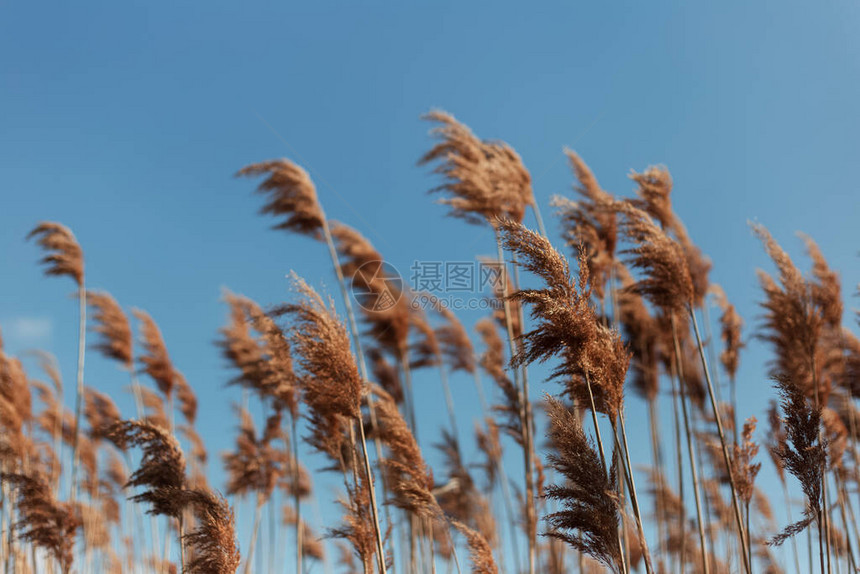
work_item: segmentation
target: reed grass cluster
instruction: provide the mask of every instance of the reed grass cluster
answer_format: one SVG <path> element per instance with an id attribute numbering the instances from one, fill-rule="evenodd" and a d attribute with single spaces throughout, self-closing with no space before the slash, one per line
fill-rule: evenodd
<path id="1" fill-rule="evenodd" d="M 408 288 L 393 291 L 384 257 L 359 230 L 328 220 L 309 172 L 287 159 L 264 161 L 239 169 L 237 176 L 256 179 L 275 230 L 311 237 L 325 248 L 342 300 L 337 303 L 293 270 L 291 299 L 264 305 L 225 290 L 226 323 L 214 337 L 227 368 L 222 382 L 241 388 L 232 449 L 219 455 L 225 483 L 210 485 L 210 458 L 199 428 L 196 390 L 173 361 L 164 334 L 152 316 L 140 309 L 129 311 L 107 292 L 90 289 L 85 282 L 83 248 L 69 229 L 56 222 L 40 222 L 30 234 L 42 249 L 46 275 L 72 278 L 80 311 L 75 403 L 67 407 L 57 364 L 44 352 L 35 357 L 51 383 L 40 382 L 0 346 L 0 560 L 5 572 L 137 572 L 223 574 L 259 572 L 560 573 L 778 573 L 786 569 L 830 574 L 857 571 L 860 557 L 857 393 L 860 389 L 860 342 L 844 324 L 841 281 L 811 237 L 803 237 L 812 268 L 803 273 L 764 226 L 752 225 L 777 273 L 759 272 L 761 313 L 751 334 L 725 291 L 710 279 L 711 265 L 672 206 L 673 178 L 662 165 L 631 173 L 634 194 L 619 197 L 605 190 L 581 156 L 568 149 L 574 195 L 553 198 L 561 234 L 548 236 L 525 162 L 509 144 L 481 139 L 448 112 L 427 113 L 434 142 L 420 160 L 440 181 L 432 190 L 453 216 L 484 227 L 502 273 L 491 294 L 494 309 L 470 328 L 441 303 L 418 309 Z M 737 402 L 738 366 L 750 336 L 763 340 L 772 350 L 769 376 L 742 384 L 765 386 L 774 395 L 763 434 L 753 414 L 767 407 Z M 86 354 L 114 363 L 126 373 L 136 412 L 122 413 L 109 394 L 83 384 Z M 433 444 L 420 443 L 413 374 L 420 370 L 439 385 L 439 404 L 428 406 L 448 415 Z M 312 527 L 322 473 L 337 477 L 342 517 L 326 516 L 319 533 Z M 464 421 L 450 386 L 455 376 L 472 378 L 478 408 Z M 628 422 L 631 411 L 640 411 L 649 428 L 650 452 L 630 452 Z M 763 464 L 773 465 L 783 492 L 777 502 L 756 483 Z M 353 305 L 352 291 L 389 298 L 391 306 Z M 234 507 L 246 499 L 254 511 L 237 523 Z M 794 519 L 778 525 L 771 508 L 781 504 Z M 546 380 L 534 380 L 534 364 L 552 365 Z M 309 466 L 310 455 L 328 460 L 324 469 Z M 799 547 L 808 549 L 810 564 L 799 564 Z"/>

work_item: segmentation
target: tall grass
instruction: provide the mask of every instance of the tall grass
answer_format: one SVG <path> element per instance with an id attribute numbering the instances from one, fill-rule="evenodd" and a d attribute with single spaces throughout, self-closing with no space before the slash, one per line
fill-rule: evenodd
<path id="1" fill-rule="evenodd" d="M 803 236 L 812 267 L 803 273 L 762 225 L 752 226 L 777 272 L 759 272 L 762 312 L 753 334 L 773 350 L 769 375 L 743 384 L 773 387 L 766 435 L 757 430 L 754 414 L 768 406 L 738 403 L 736 372 L 747 340 L 737 308 L 710 278 L 711 266 L 672 206 L 673 178 L 663 166 L 632 173 L 635 194 L 620 198 L 603 189 L 581 156 L 566 150 L 575 182 L 573 197 L 555 197 L 560 237 L 547 235 L 529 171 L 516 151 L 504 142 L 483 140 L 447 112 L 433 111 L 433 144 L 420 160 L 441 180 L 433 190 L 456 218 L 487 228 L 485 248 L 496 250 L 499 277 L 489 295 L 494 310 L 475 325 L 477 336 L 438 298 L 399 287 L 381 255 L 359 231 L 327 219 L 308 171 L 286 159 L 251 164 L 238 175 L 259 179 L 265 214 L 276 217 L 276 227 L 323 243 L 342 299 L 343 319 L 337 305 L 294 271 L 290 300 L 266 306 L 226 291 L 227 321 L 215 341 L 231 372 L 222 381 L 242 388 L 233 447 L 220 455 L 225 483 L 211 486 L 207 445 L 197 430 L 197 395 L 169 354 L 170 323 L 164 334 L 149 313 L 133 310 L 140 336 L 123 306 L 108 293 L 85 288 L 83 249 L 68 227 L 45 221 L 33 229 L 48 275 L 67 276 L 76 283 L 79 314 L 75 405 L 66 408 L 58 368 L 45 353 L 38 360 L 53 384 L 41 383 L 0 346 L 0 481 L 2 488 L 0 559 L 6 572 L 156 572 L 221 573 L 342 571 L 347 572 L 597 572 L 780 572 L 787 566 L 826 573 L 857 570 L 860 544 L 857 515 L 860 467 L 855 396 L 860 385 L 860 340 L 846 327 L 840 279 L 811 238 Z M 127 372 L 136 411 L 126 418 L 110 397 L 120 389 L 98 382 L 104 393 L 83 385 L 87 326 L 96 336 L 90 360 L 113 361 Z M 755 483 L 762 465 L 761 444 L 780 481 L 788 526 L 775 524 L 766 493 Z M 479 463 L 465 458 L 471 447 L 456 381 L 460 374 L 472 378 L 480 411 L 472 412 Z M 318 534 L 312 511 L 327 494 L 325 472 L 339 483 L 341 516 L 325 515 Z M 422 444 L 416 431 L 430 409 L 446 409 L 447 426 L 432 444 Z M 412 374 L 421 369 L 440 386 L 436 404 L 417 406 Z M 632 452 L 628 431 L 632 410 L 648 419 L 648 452 Z M 816 553 L 814 565 L 798 565 L 804 541 Z M 711 335 L 711 304 L 719 312 L 718 339 Z M 545 380 L 535 378 L 535 363 L 553 366 Z M 380 304 L 354 304 L 358 292 Z M 661 417 L 659 406 L 666 399 L 675 407 Z M 538 231 L 527 227 L 530 210 Z"/>

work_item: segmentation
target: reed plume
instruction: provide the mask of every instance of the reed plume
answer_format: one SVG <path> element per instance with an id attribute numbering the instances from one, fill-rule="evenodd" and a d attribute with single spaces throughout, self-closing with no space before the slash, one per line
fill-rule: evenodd
<path id="1" fill-rule="evenodd" d="M 334 222 L 331 231 L 337 251 L 343 258 L 342 268 L 344 276 L 349 277 L 356 292 L 364 293 L 367 299 L 365 304 L 361 304 L 361 311 L 368 328 L 367 336 L 377 344 L 401 360 L 407 354 L 408 340 L 412 317 L 408 303 L 392 282 L 384 265 L 385 260 L 366 238 L 357 231 L 343 224 Z"/>
<path id="2" fill-rule="evenodd" d="M 615 421 L 623 402 L 623 388 L 629 357 L 617 333 L 606 328 L 599 322 L 590 301 L 590 287 L 587 265 L 581 265 L 579 283 L 574 284 L 566 261 L 545 238 L 513 222 L 499 222 L 506 247 L 522 256 L 522 266 L 541 277 L 546 283 L 545 289 L 529 289 L 516 292 L 512 297 L 531 306 L 531 316 L 540 322 L 538 327 L 522 336 L 523 348 L 512 360 L 513 366 L 546 360 L 554 356 L 562 356 L 562 362 L 552 373 L 552 377 L 567 381 L 569 394 L 578 398 L 589 400 L 585 387 L 593 387 L 595 407 Z M 571 382 L 580 381 L 576 386 Z"/>
<path id="3" fill-rule="evenodd" d="M 80 289 L 83 289 L 84 281 L 84 263 L 83 252 L 77 240 L 71 230 L 62 224 L 54 222 L 41 222 L 27 235 L 28 239 L 35 238 L 40 247 L 47 252 L 40 262 L 46 267 L 45 273 L 50 276 L 68 276 L 72 278 Z"/>
<path id="4" fill-rule="evenodd" d="M 383 462 L 386 472 L 389 477 L 389 487 L 392 498 L 390 502 L 396 506 L 425 519 L 432 519 L 442 515 L 442 511 L 432 491 L 432 476 L 429 468 L 426 464 L 414 436 L 390 396 L 383 394 L 377 390 L 377 399 L 374 403 L 378 421 L 376 432 L 389 454 Z"/>
<path id="5" fill-rule="evenodd" d="M 720 360 L 730 379 L 734 380 L 738 369 L 740 351 L 744 348 L 745 344 L 742 339 L 743 320 L 738 313 L 734 305 L 729 302 L 724 292 L 717 284 L 712 287 L 716 301 L 722 312 L 720 319 L 721 329 L 721 337 L 724 347 L 720 355 Z"/>
<path id="6" fill-rule="evenodd" d="M 349 335 L 337 315 L 331 300 L 327 306 L 323 300 L 304 280 L 293 274 L 294 288 L 304 298 L 300 303 L 286 305 L 274 311 L 274 315 L 289 314 L 294 322 L 292 340 L 302 372 L 299 381 L 303 400 L 310 412 L 309 419 L 312 429 L 311 444 L 329 455 L 345 470 L 350 464 L 357 473 L 356 450 L 353 422 L 357 422 L 360 428 L 365 481 L 369 492 L 370 507 L 377 547 L 376 551 L 380 571 L 385 572 L 383 538 L 373 491 L 373 481 L 362 426 L 361 403 L 364 386 L 350 348 Z M 342 456 L 342 448 L 348 444 L 340 439 L 346 429 L 349 433 L 349 458 Z M 332 444 L 333 437 L 337 437 L 338 444 Z M 357 478 L 353 487 L 359 488 Z"/>
<path id="7" fill-rule="evenodd" d="M 253 300 L 227 292 L 224 297 L 230 308 L 230 324 L 221 329 L 221 338 L 218 343 L 223 355 L 236 369 L 239 373 L 231 382 L 256 393 L 262 398 L 269 398 L 282 408 L 287 408 L 294 417 L 297 413 L 297 382 L 293 368 L 290 344 L 280 327 Z"/>
<path id="8" fill-rule="evenodd" d="M 498 570 L 493 556 L 491 547 L 487 540 L 482 534 L 455 520 L 451 522 L 455 528 L 463 534 L 466 538 L 470 553 L 470 559 L 472 563 L 472 574 L 497 574 Z"/>
<path id="9" fill-rule="evenodd" d="M 92 329 L 100 338 L 93 347 L 107 357 L 117 361 L 128 370 L 133 369 L 133 334 L 128 318 L 114 298 L 107 292 L 87 291 L 87 302 L 93 310 L 92 319 L 95 324 Z"/>
<path id="10" fill-rule="evenodd" d="M 236 543 L 234 514 L 225 499 L 205 489 L 183 490 L 179 498 L 178 504 L 192 509 L 198 527 L 184 535 L 183 540 L 190 552 L 190 557 L 183 570 L 188 574 L 235 574 L 240 564 L 240 553 Z"/>
<path id="11" fill-rule="evenodd" d="M 563 540 L 574 549 L 590 556 L 615 573 L 623 572 L 621 549 L 619 545 L 619 506 L 616 494 L 616 478 L 614 469 L 608 474 L 590 440 L 586 437 L 579 421 L 560 401 L 547 397 L 547 412 L 549 419 L 549 436 L 557 452 L 549 457 L 551 467 L 566 479 L 566 483 L 549 485 L 546 489 L 546 498 L 560 503 L 562 510 L 549 514 L 545 518 L 550 528 L 547 535 Z"/>
<path id="12" fill-rule="evenodd" d="M 19 537 L 48 552 L 59 564 L 63 573 L 68 574 L 73 566 L 76 533 L 80 525 L 80 519 L 73 503 L 58 501 L 54 496 L 47 477 L 37 472 L 29 475 L 9 473 L 3 473 L 0 477 L 3 483 L 11 485 L 16 489 L 17 497 L 15 504 L 18 514 L 18 521 L 13 525 Z"/>
<path id="13" fill-rule="evenodd" d="M 693 283 L 685 255 L 681 246 L 656 225 L 649 215 L 629 202 L 613 202 L 612 207 L 622 216 L 620 226 L 623 233 L 635 246 L 621 252 L 628 256 L 628 266 L 641 270 L 644 276 L 632 288 L 657 307 L 668 310 L 681 310 L 692 302 L 694 293 Z"/>
<path id="14" fill-rule="evenodd" d="M 153 379 L 161 393 L 169 400 L 172 396 L 178 374 L 171 360 L 160 329 L 150 315 L 144 311 L 136 309 L 132 312 L 140 322 L 140 341 L 145 351 L 139 358 L 143 371 Z"/>
<path id="15" fill-rule="evenodd" d="M 784 417 L 785 436 L 772 450 L 773 455 L 784 469 L 797 478 L 807 499 L 807 505 L 803 519 L 785 527 L 782 532 L 771 539 L 771 544 L 779 545 L 789 538 L 801 532 L 815 520 L 821 521 L 822 507 L 822 473 L 827 454 L 827 445 L 820 440 L 820 409 L 810 404 L 800 388 L 786 377 L 775 377 L 775 383 L 781 398 L 780 406 Z"/>
<path id="16" fill-rule="evenodd" d="M 74 280 L 78 288 L 79 323 L 75 410 L 75 436 L 72 449 L 72 475 L 70 485 L 70 500 L 74 501 L 77 494 L 78 447 L 80 423 L 83 404 L 85 352 L 86 344 L 86 291 L 84 277 L 84 259 L 82 249 L 70 229 L 59 223 L 53 222 L 41 222 L 29 233 L 28 238 L 36 238 L 37 243 L 47 252 L 41 261 L 46 267 L 45 273 L 50 276 L 69 276 Z"/>
<path id="17" fill-rule="evenodd" d="M 123 451 L 133 447 L 140 447 L 143 455 L 138 468 L 131 475 L 125 487 L 141 487 L 147 489 L 131 498 L 136 502 L 150 503 L 147 513 L 179 518 L 183 506 L 177 496 L 185 487 L 185 458 L 177 440 L 163 428 L 142 421 L 120 421 L 107 428 L 103 435 Z"/>
<path id="18" fill-rule="evenodd" d="M 328 537 L 345 539 L 352 548 L 355 556 L 361 561 L 365 573 L 371 572 L 374 559 L 378 551 L 376 536 L 376 530 L 372 516 L 367 510 L 370 503 L 369 489 L 365 480 L 360 475 L 358 482 L 353 485 L 347 485 L 347 496 L 338 501 L 345 511 L 344 522 L 337 527 L 328 530 Z M 387 557 L 383 556 L 381 560 L 385 561 Z"/>
<path id="19" fill-rule="evenodd" d="M 605 287 L 610 281 L 615 263 L 618 228 L 616 212 L 606 208 L 613 200 L 611 195 L 602 189 L 592 171 L 580 156 L 573 151 L 566 148 L 565 152 L 578 183 L 574 188 L 581 198 L 576 202 L 560 196 L 554 197 L 552 203 L 556 208 L 561 221 L 563 238 L 578 258 L 581 250 L 584 254 L 593 282 L 594 293 L 598 300 L 605 300 Z"/>
<path id="20" fill-rule="evenodd" d="M 260 213 L 285 218 L 273 228 L 292 231 L 318 238 L 325 219 L 317 198 L 316 188 L 305 170 L 287 159 L 276 159 L 249 165 L 237 172 L 236 176 L 253 177 L 267 176 L 256 189 L 260 193 L 267 196 L 267 201 Z"/>
<path id="21" fill-rule="evenodd" d="M 518 154 L 508 145 L 503 142 L 482 141 L 474 135 L 468 127 L 458 121 L 451 115 L 442 111 L 432 111 L 423 118 L 439 125 L 430 132 L 440 141 L 420 158 L 419 164 L 439 162 L 433 170 L 444 178 L 445 182 L 433 191 L 443 191 L 449 195 L 439 202 L 451 208 L 450 215 L 464 219 L 471 223 L 494 223 L 495 217 L 503 217 L 516 221 L 522 221 L 527 206 L 534 203 L 530 175 Z"/>

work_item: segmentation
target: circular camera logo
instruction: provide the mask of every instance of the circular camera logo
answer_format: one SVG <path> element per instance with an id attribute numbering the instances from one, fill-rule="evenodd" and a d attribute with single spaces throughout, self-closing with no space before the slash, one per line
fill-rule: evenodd
<path id="1" fill-rule="evenodd" d="M 403 280 L 397 269 L 392 265 L 383 261 L 371 261 L 363 264 L 353 273 L 352 287 L 353 295 L 359 306 L 367 311 L 374 312 L 382 312 L 393 308 L 398 302 L 403 293 Z"/>

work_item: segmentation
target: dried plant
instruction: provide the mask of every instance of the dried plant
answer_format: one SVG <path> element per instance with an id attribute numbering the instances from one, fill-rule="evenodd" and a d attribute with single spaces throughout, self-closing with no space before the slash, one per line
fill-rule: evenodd
<path id="1" fill-rule="evenodd" d="M 593 173 L 581 157 L 571 150 L 564 150 L 578 183 L 574 188 L 582 198 L 577 202 L 558 196 L 553 199 L 553 205 L 557 208 L 561 221 L 564 239 L 578 257 L 580 252 L 584 252 L 586 262 L 589 268 L 589 274 L 593 279 L 595 296 L 602 301 L 605 296 L 605 287 L 611 277 L 615 260 L 618 228 L 616 213 L 606 207 L 613 201 L 612 196 L 602 189 Z"/>
<path id="2" fill-rule="evenodd" d="M 491 547 L 486 538 L 480 533 L 457 521 L 452 521 L 453 526 L 463 534 L 466 538 L 470 553 L 473 574 L 497 574 L 498 569 L 493 558 Z"/>
<path id="3" fill-rule="evenodd" d="M 816 396 L 820 404 L 824 403 L 829 389 L 820 388 L 821 381 L 815 381 L 814 363 L 823 322 L 821 314 L 814 301 L 808 284 L 791 259 L 763 226 L 753 224 L 753 231 L 762 241 L 768 254 L 779 271 L 778 282 L 765 272 L 759 271 L 760 284 L 765 294 L 765 300 L 762 304 L 764 314 L 760 337 L 773 345 L 775 353 L 772 375 L 786 375 L 810 396 Z"/>
<path id="4" fill-rule="evenodd" d="M 116 360 L 127 369 L 131 370 L 133 366 L 133 334 L 126 314 L 112 296 L 105 292 L 87 291 L 87 297 L 88 305 L 94 310 L 92 318 L 95 324 L 92 330 L 102 337 L 93 347 L 109 358 Z"/>
<path id="5" fill-rule="evenodd" d="M 761 463 L 754 462 L 759 446 L 753 441 L 752 436 L 755 430 L 757 421 L 755 417 L 749 417 L 743 426 L 740 444 L 735 444 L 732 460 L 732 472 L 734 476 L 734 482 L 740 501 L 744 503 L 747 521 L 746 530 L 750 532 L 750 503 L 755 492 L 755 480 L 761 468 Z M 748 561 L 751 561 L 751 556 L 748 556 Z"/>
<path id="6" fill-rule="evenodd" d="M 244 167 L 235 175 L 249 177 L 267 176 L 258 187 L 258 192 L 268 196 L 268 201 L 260 213 L 286 218 L 274 227 L 317 237 L 325 219 L 318 201 L 316 189 L 307 172 L 301 167 L 286 159 L 279 159 L 262 162 Z"/>
<path id="7" fill-rule="evenodd" d="M 70 276 L 80 288 L 83 288 L 84 276 L 84 265 L 83 252 L 71 230 L 62 224 L 54 222 L 41 222 L 29 233 L 28 238 L 36 238 L 37 242 L 47 253 L 41 261 L 46 267 L 45 274 L 55 276 Z"/>
<path id="8" fill-rule="evenodd" d="M 170 398 L 176 384 L 177 372 L 173 365 L 161 332 L 154 320 L 144 311 L 136 309 L 132 312 L 140 322 L 140 341 L 145 351 L 139 358 L 143 371 L 154 380 L 158 388 L 164 396 Z"/>
<path id="9" fill-rule="evenodd" d="M 531 305 L 531 316 L 540 323 L 535 329 L 523 335 L 523 349 L 511 360 L 514 367 L 559 356 L 562 363 L 552 372 L 552 377 L 564 380 L 568 386 L 567 392 L 578 399 L 591 400 L 588 394 L 593 392 L 596 409 L 615 420 L 623 402 L 623 386 L 629 361 L 629 356 L 617 332 L 606 328 L 598 319 L 590 301 L 590 287 L 587 267 L 581 259 L 579 282 L 575 284 L 571 278 L 567 262 L 545 238 L 514 222 L 499 222 L 506 248 L 521 255 L 523 267 L 541 277 L 546 283 L 546 288 L 522 290 L 512 295 L 514 299 Z"/>
<path id="10" fill-rule="evenodd" d="M 489 223 L 494 226 L 495 217 L 504 217 L 518 222 L 523 220 L 526 207 L 534 203 L 530 175 L 518 154 L 506 143 L 482 141 L 473 134 L 470 129 L 446 112 L 432 111 L 423 117 L 427 120 L 440 124 L 430 132 L 440 141 L 420 159 L 421 164 L 439 162 L 434 170 L 445 179 L 445 183 L 432 191 L 444 191 L 450 196 L 440 201 L 450 207 L 452 216 L 462 218 L 471 223 Z"/>
<path id="11" fill-rule="evenodd" d="M 430 519 L 441 515 L 442 511 L 432 492 L 433 482 L 429 468 L 426 464 L 413 434 L 390 396 L 377 393 L 378 398 L 374 403 L 378 422 L 376 430 L 377 435 L 388 450 L 388 455 L 383 462 L 385 471 L 389 477 L 388 484 L 392 498 L 391 503 L 420 517 Z"/>
<path id="12" fill-rule="evenodd" d="M 18 519 L 14 527 L 19 537 L 48 552 L 59 564 L 64 574 L 71 572 L 74 556 L 76 532 L 80 525 L 80 519 L 73 504 L 56 500 L 47 477 L 37 473 L 31 475 L 3 473 L 0 478 L 4 484 L 12 485 L 16 490 L 17 496 L 15 507 L 18 513 Z"/>
<path id="13" fill-rule="evenodd" d="M 743 322 L 734 305 L 729 302 L 723 291 L 717 284 L 711 289 L 722 312 L 720 319 L 721 329 L 721 337 L 724 347 L 719 359 L 730 379 L 734 380 L 738 369 L 740 351 L 745 345 L 742 339 L 742 332 Z"/>
<path id="14" fill-rule="evenodd" d="M 377 551 L 374 523 L 368 508 L 370 501 L 369 491 L 366 482 L 360 479 L 358 484 L 348 486 L 347 496 L 338 501 L 345 511 L 344 522 L 337 527 L 329 530 L 328 537 L 344 539 L 351 545 L 355 555 L 361 562 L 365 572 L 369 572 Z"/>
<path id="15" fill-rule="evenodd" d="M 183 540 L 189 549 L 191 557 L 183 570 L 189 574 L 234 574 L 240 565 L 240 553 L 236 542 L 234 514 L 225 500 L 210 491 L 202 489 L 183 490 L 179 498 L 178 505 L 191 508 L 198 525 L 195 529 L 185 534 Z"/>
<path id="16" fill-rule="evenodd" d="M 781 407 L 784 419 L 785 437 L 773 449 L 773 454 L 783 468 L 798 479 L 808 502 L 803 519 L 788 526 L 771 540 L 771 544 L 779 545 L 788 538 L 801 532 L 815 520 L 821 520 L 822 506 L 822 475 L 827 449 L 826 445 L 820 441 L 820 409 L 811 405 L 798 386 L 786 377 L 775 377 L 776 387 L 781 397 Z"/>
<path id="17" fill-rule="evenodd" d="M 546 489 L 546 498 L 560 503 L 562 510 L 549 514 L 545 518 L 550 527 L 547 535 L 563 540 L 573 548 L 590 556 L 614 572 L 622 572 L 622 559 L 618 533 L 619 523 L 619 507 L 616 495 L 616 479 L 614 471 L 608 474 L 592 444 L 586 437 L 578 420 L 560 401 L 547 397 L 547 411 L 550 424 L 549 435 L 557 453 L 549 457 L 551 467 L 566 479 L 566 483 L 549 485 Z"/>
<path id="18" fill-rule="evenodd" d="M 301 388 L 303 401 L 309 410 L 308 418 L 312 431 L 309 441 L 312 446 L 327 454 L 345 468 L 351 463 L 351 457 L 342 457 L 349 420 L 358 418 L 362 389 L 362 382 L 350 349 L 349 338 L 345 328 L 336 315 L 332 301 L 327 306 L 323 300 L 304 280 L 294 274 L 293 279 L 296 291 L 304 298 L 300 303 L 286 305 L 274 311 L 275 315 L 288 314 L 294 322 L 292 341 L 301 371 L 298 382 Z"/>
<path id="19" fill-rule="evenodd" d="M 397 369 L 390 363 L 386 359 L 380 349 L 372 348 L 367 351 L 367 356 L 370 362 L 370 368 L 376 383 L 390 395 L 397 405 L 402 404 L 404 400 L 403 390 Z"/>
<path id="20" fill-rule="evenodd" d="M 133 472 L 125 486 L 130 487 L 143 487 L 148 489 L 132 497 L 133 501 L 151 504 L 148 513 L 178 518 L 184 506 L 176 496 L 183 491 L 185 484 L 185 459 L 177 440 L 164 429 L 149 423 L 137 421 L 121 421 L 114 424 L 105 431 L 104 436 L 122 450 L 126 450 L 132 447 L 141 447 L 143 454 L 138 469 Z"/>
<path id="21" fill-rule="evenodd" d="M 694 294 L 693 282 L 683 248 L 662 229 L 656 225 L 649 215 L 629 202 L 620 201 L 612 204 L 611 208 L 621 215 L 620 231 L 635 245 L 621 253 L 628 256 L 627 263 L 630 267 L 641 270 L 645 276 L 634 285 L 633 289 L 661 309 L 670 310 L 682 309 L 693 302 Z"/>
<path id="22" fill-rule="evenodd" d="M 258 436 L 249 412 L 245 408 L 235 407 L 240 420 L 239 433 L 236 439 L 235 449 L 222 455 L 227 479 L 226 494 L 240 496 L 250 493 L 257 493 L 260 498 L 259 505 L 271 496 L 279 477 L 285 473 L 279 450 L 271 443 L 280 436 L 280 413 L 273 413 L 267 422 L 265 432 Z"/>
<path id="23" fill-rule="evenodd" d="M 279 326 L 253 300 L 227 292 L 224 297 L 230 307 L 230 324 L 220 330 L 222 337 L 218 342 L 224 357 L 240 372 L 232 382 L 255 392 L 262 398 L 270 398 L 278 405 L 288 409 L 294 417 L 297 413 L 297 382 L 293 368 L 291 351 L 289 341 Z M 252 333 L 252 329 L 257 333 L 256 338 Z"/>
<path id="24" fill-rule="evenodd" d="M 121 419 L 121 414 L 117 406 L 109 396 L 94 389 L 87 387 L 85 390 L 85 399 L 84 415 L 90 426 L 90 436 L 95 440 L 103 438 L 105 431 Z"/>
<path id="25" fill-rule="evenodd" d="M 366 300 L 361 306 L 363 317 L 369 328 L 367 335 L 377 345 L 400 359 L 407 354 L 409 332 L 412 321 L 412 315 L 407 301 L 397 289 L 396 284 L 388 274 L 382 255 L 357 231 L 343 224 L 334 223 L 331 232 L 336 244 L 337 251 L 343 259 L 342 267 L 343 273 L 352 283 L 354 292 L 363 293 Z"/>
<path id="26" fill-rule="evenodd" d="M 504 399 L 503 403 L 494 406 L 493 410 L 501 415 L 498 425 L 522 447 L 524 445 L 523 438 L 522 412 L 523 408 L 519 392 L 508 376 L 505 370 L 504 344 L 499 336 L 494 322 L 489 319 L 482 319 L 476 324 L 476 328 L 485 345 L 485 350 L 480 359 L 480 364 L 501 391 Z"/>

